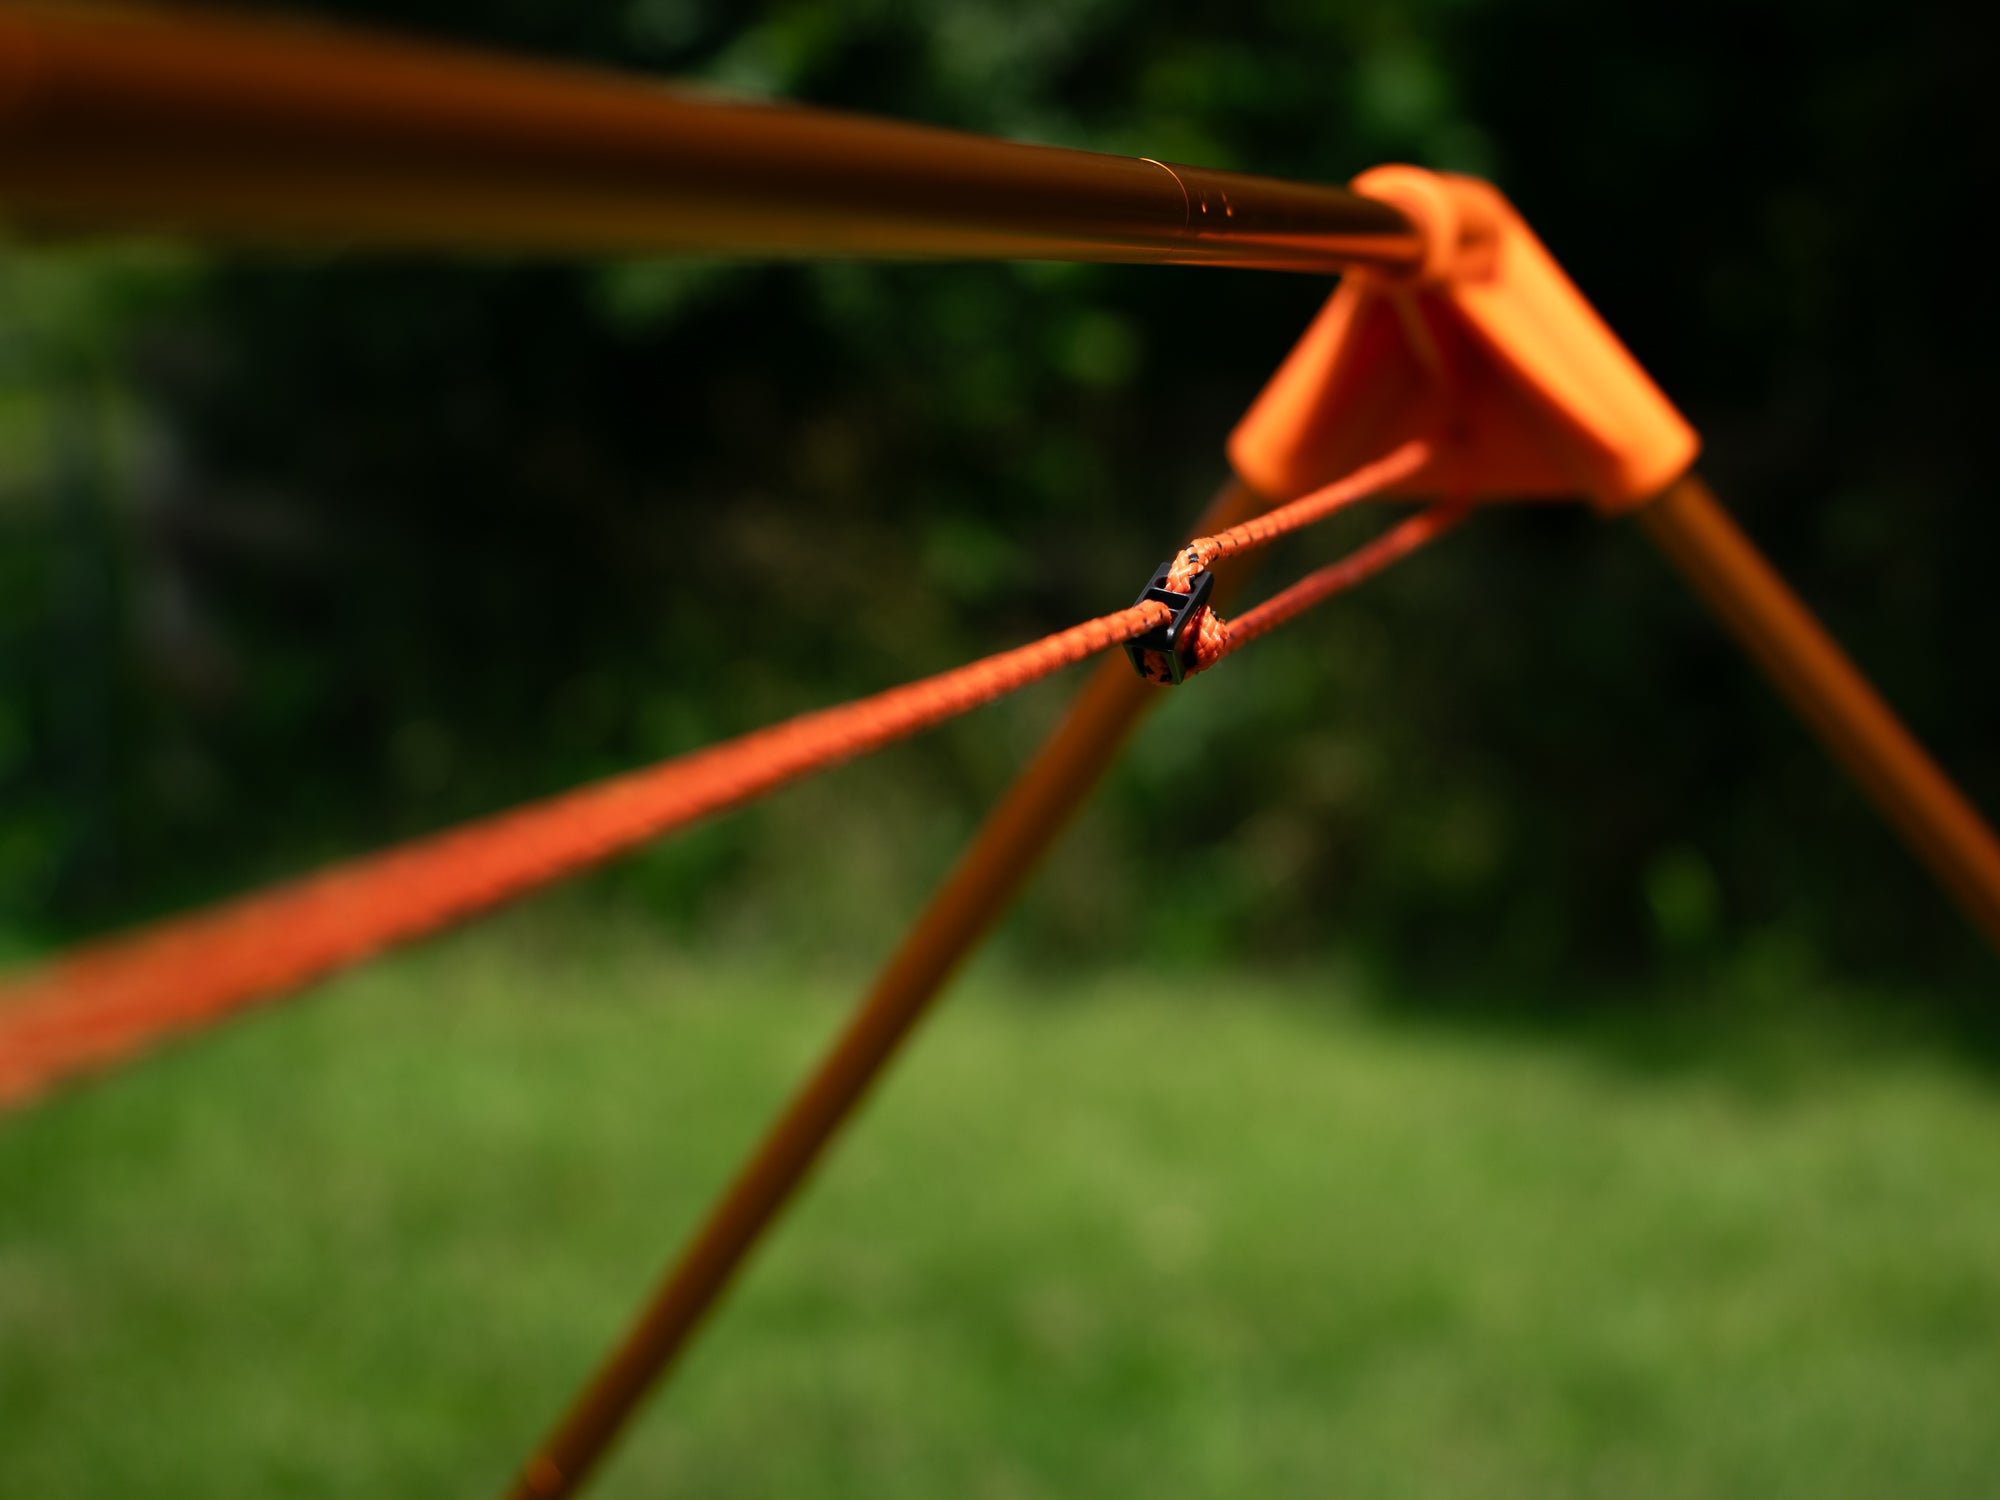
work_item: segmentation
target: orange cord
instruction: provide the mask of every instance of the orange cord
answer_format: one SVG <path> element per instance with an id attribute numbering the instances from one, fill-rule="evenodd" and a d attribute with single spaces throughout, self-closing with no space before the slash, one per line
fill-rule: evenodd
<path id="1" fill-rule="evenodd" d="M 166 1036 L 208 1024 L 253 1002 L 293 990 L 397 943 L 427 934 L 716 812 L 739 806 L 786 783 L 934 727 L 1168 622 L 1168 606 L 1148 601 L 917 682 L 792 719 L 653 766 L 584 787 L 139 931 L 86 946 L 0 989 L 0 1105 L 19 1102 L 69 1077 L 136 1054 Z M 1323 570 L 1238 620 L 1236 645 L 1364 578 L 1446 529 L 1457 513 L 1443 507 L 1412 518 L 1334 567 Z M 1263 544 L 1405 475 L 1429 459 L 1425 444 L 1411 443 L 1347 481 L 1191 547 L 1218 558 Z"/>
<path id="2" fill-rule="evenodd" d="M 1236 649 L 1433 540 L 1461 520 L 1469 507 L 1460 502 L 1435 506 L 1408 519 L 1346 557 L 1310 575 L 1232 621 L 1225 619 L 1203 604 L 1185 627 L 1187 638 L 1181 645 L 1188 675 L 1205 670 Z M 1162 586 L 1176 593 L 1189 593 L 1194 577 L 1221 560 L 1257 549 L 1317 522 L 1406 478 L 1432 460 L 1431 445 L 1414 440 L 1345 477 L 1217 535 L 1192 540 L 1173 559 Z M 1149 681 L 1164 684 L 1173 680 L 1163 652 L 1143 651 L 1143 673 Z"/>

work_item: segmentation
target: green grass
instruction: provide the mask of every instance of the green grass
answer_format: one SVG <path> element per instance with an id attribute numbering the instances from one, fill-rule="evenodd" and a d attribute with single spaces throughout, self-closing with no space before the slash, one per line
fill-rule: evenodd
<path id="1" fill-rule="evenodd" d="M 1990 1495 L 2000 1461 L 2000 1097 L 1976 1056 L 1865 1021 L 1822 985 L 1774 1009 L 1770 983 L 1724 979 L 1701 1005 L 1501 1025 L 1468 996 L 1421 1019 L 1330 978 L 1012 978 L 977 974 L 924 1035 L 618 1456 L 601 1493 L 632 1496 L 1881 1496 Z M 851 984 L 678 959 L 630 936 L 564 935 L 527 913 L 388 963 L 0 1124 L 0 1467 L 8 1496 L 478 1496 L 492 1493 L 631 1308 L 756 1127 L 837 1020 Z"/>

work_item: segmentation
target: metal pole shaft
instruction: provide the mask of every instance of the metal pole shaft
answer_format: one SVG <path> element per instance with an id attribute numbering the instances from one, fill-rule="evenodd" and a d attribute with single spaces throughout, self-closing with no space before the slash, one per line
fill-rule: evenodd
<path id="1" fill-rule="evenodd" d="M 1980 814 L 1924 750 L 1818 621 L 1737 526 L 1704 481 L 1690 474 L 1636 514 L 1649 536 L 1718 614 L 1798 713 L 1807 721 L 1977 928 L 2000 950 L 2000 842 Z"/>
<path id="2" fill-rule="evenodd" d="M 770 256 L 1032 259 L 1197 263 L 1321 272 L 1415 263 L 1419 236 L 1395 208 L 1345 191 L 778 105 L 725 101 L 627 75 L 517 60 L 312 25 L 28 1 L 0 6 L 0 224 L 38 232 L 149 231 L 249 243 L 572 253 L 673 251 Z"/>
<path id="3" fill-rule="evenodd" d="M 549 1500 L 574 1493 L 646 1394 L 689 1341 L 700 1322 L 959 964 L 1008 905 L 1037 862 L 1094 788 L 1158 691 L 1141 682 L 1122 658 L 1101 662 L 1057 729 L 997 805 L 834 1044 L 773 1125 L 691 1240 L 629 1331 L 515 1479 L 509 1500 Z M 1227 527 L 1266 504 L 1239 482 L 1225 486 L 1199 522 L 1199 532 Z"/>

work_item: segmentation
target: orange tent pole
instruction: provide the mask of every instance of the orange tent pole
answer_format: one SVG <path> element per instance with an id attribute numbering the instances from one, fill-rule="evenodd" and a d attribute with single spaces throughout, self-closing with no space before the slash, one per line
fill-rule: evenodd
<path id="1" fill-rule="evenodd" d="M 1037 862 L 1101 778 L 1157 693 L 1121 657 L 1100 664 L 1056 730 L 1005 794 L 820 1063 L 781 1113 L 692 1238 L 624 1338 L 523 1468 L 508 1492 L 511 1500 L 545 1500 L 574 1494 L 647 1393 L 689 1341 L 703 1318 L 963 959 L 1006 908 Z M 1269 503 L 1235 480 L 1210 503 L 1196 531 L 1219 530 L 1257 513 Z M 1226 563 L 1218 565 L 1218 595 L 1227 586 Z"/>
<path id="2" fill-rule="evenodd" d="M 1703 479 L 1690 473 L 1635 513 L 1652 540 L 1711 606 L 1792 706 L 1806 720 L 1987 940 L 2000 950 L 2000 840 L 1738 526 Z"/>
<path id="3" fill-rule="evenodd" d="M 855 258 L 920 257 L 1201 263 L 1330 273 L 1358 266 L 1413 266 L 1422 247 L 1401 211 L 1348 190 L 1007 141 L 841 113 L 723 99 L 625 74 L 517 60 L 304 23 L 232 18 L 225 13 L 15 0 L 0 7 L 0 224 L 37 231 L 158 231 L 245 243 L 570 253 L 675 252 Z"/>

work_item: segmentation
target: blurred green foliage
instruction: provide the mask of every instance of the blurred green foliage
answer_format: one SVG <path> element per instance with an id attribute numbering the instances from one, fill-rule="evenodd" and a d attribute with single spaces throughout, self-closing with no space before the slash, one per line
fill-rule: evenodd
<path id="1" fill-rule="evenodd" d="M 1221 475 L 1220 439 L 1327 291 L 1311 278 L 1173 269 L 478 263 L 6 249 L 0 276 L 0 940 L 23 949 L 209 896 L 939 667 L 1124 601 Z M 1984 468 L 1996 397 L 1976 211 L 1987 85 L 1961 7 L 1794 4 L 1617 9 L 1566 0 L 1185 4 L 1079 0 L 1026 12 L 977 0 L 867 0 L 743 9 L 683 0 L 568 7 L 545 0 L 352 0 L 326 14 L 1008 135 L 1333 181 L 1392 158 L 1492 173 L 1703 432 L 1717 485 L 1980 802 L 2000 808 L 2000 705 L 1979 647 L 2000 621 L 1987 573 L 2000 534 Z M 1662 964 L 1699 967 L 1748 933 L 1777 933 L 1823 962 L 1933 976 L 1987 963 L 1953 915 L 1630 530 L 1544 507 L 1502 514 L 1174 696 L 1012 929 L 1035 953 L 1215 957 L 1348 946 L 1385 961 L 1549 977 Z M 1050 690 L 631 860 L 596 885 L 694 938 L 874 950 L 899 923 L 1060 703 Z M 1341 542 L 1336 536 L 1276 559 L 1277 579 Z"/>

